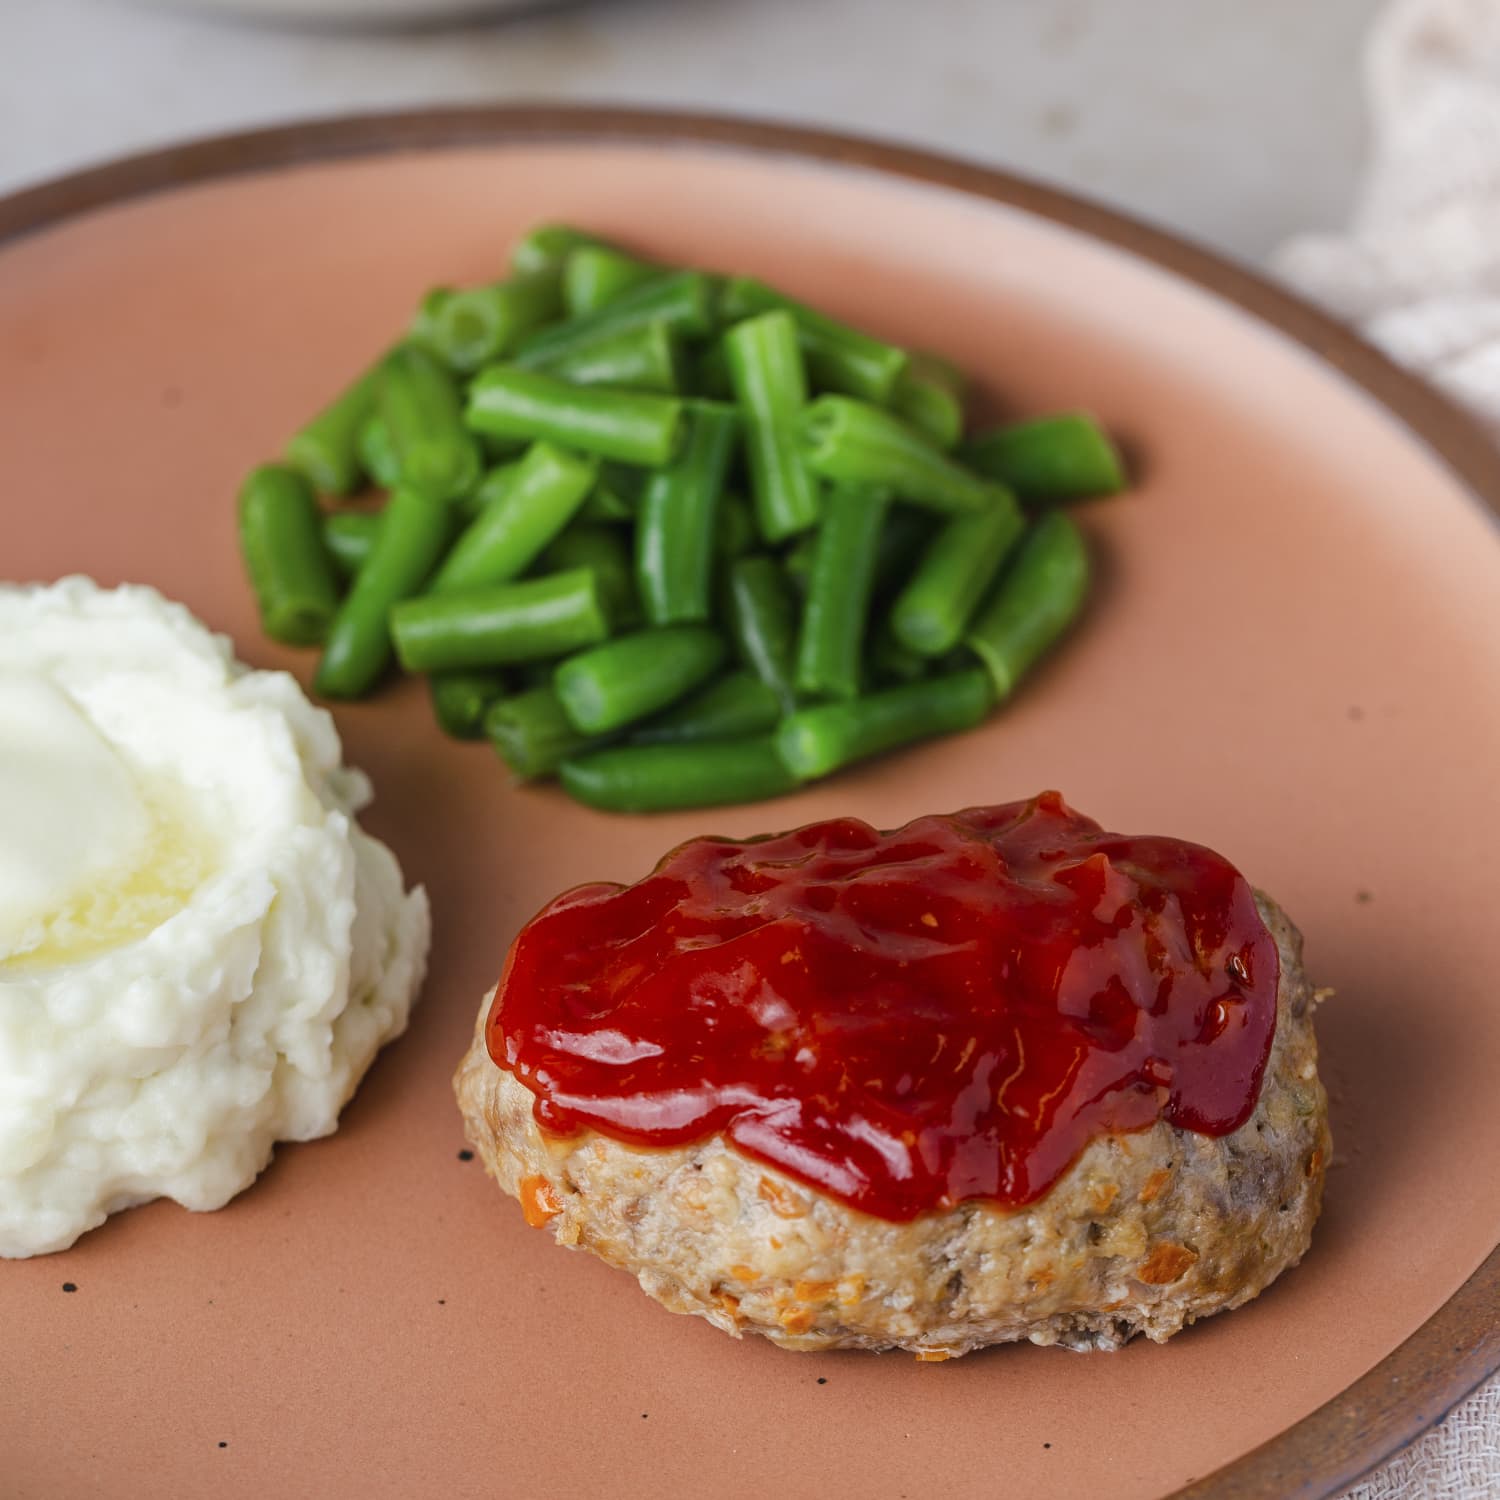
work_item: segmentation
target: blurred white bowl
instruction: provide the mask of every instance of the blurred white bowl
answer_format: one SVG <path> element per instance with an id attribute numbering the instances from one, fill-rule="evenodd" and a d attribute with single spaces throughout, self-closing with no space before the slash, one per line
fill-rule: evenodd
<path id="1" fill-rule="evenodd" d="M 506 12 L 536 9 L 555 4 L 559 0 L 149 0 L 157 8 L 217 14 L 250 21 L 274 23 L 328 24 L 351 28 L 433 23 L 469 19 Z"/>

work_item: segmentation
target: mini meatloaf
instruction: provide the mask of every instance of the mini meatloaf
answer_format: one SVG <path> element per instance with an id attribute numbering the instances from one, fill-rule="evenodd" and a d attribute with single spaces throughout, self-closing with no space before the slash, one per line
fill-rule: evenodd
<path id="1" fill-rule="evenodd" d="M 1317 996 L 1302 968 L 1300 934 L 1273 901 L 1256 892 L 1253 904 L 1279 959 L 1269 1051 L 1247 1116 L 1234 1129 L 1211 1135 L 1159 1116 L 1141 1128 L 1096 1132 L 1039 1197 L 1017 1204 L 981 1194 L 900 1218 L 870 1212 L 733 1143 L 722 1129 L 670 1145 L 644 1145 L 586 1125 L 564 1133 L 537 1123 L 538 1093 L 492 1059 L 491 996 L 482 1007 L 474 1041 L 454 1080 L 469 1139 L 502 1189 L 519 1200 L 528 1223 L 636 1275 L 642 1288 L 670 1310 L 699 1315 L 735 1337 L 754 1331 L 791 1350 L 900 1348 L 937 1361 L 990 1344 L 1022 1339 L 1080 1350 L 1114 1350 L 1139 1333 L 1161 1342 L 1198 1318 L 1245 1303 L 1304 1255 L 1317 1217 L 1330 1146 L 1325 1094 L 1317 1075 L 1312 1015 Z"/>

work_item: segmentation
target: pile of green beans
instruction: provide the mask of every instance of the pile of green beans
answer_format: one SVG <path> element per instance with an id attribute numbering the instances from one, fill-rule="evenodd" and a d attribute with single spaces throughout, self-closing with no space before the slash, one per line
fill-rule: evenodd
<path id="1" fill-rule="evenodd" d="M 448 735 L 487 740 L 518 779 L 556 777 L 571 796 L 600 809 L 641 812 L 770 798 L 916 740 L 974 727 L 1005 699 L 1081 613 L 1091 576 L 1083 534 L 1057 504 L 1120 490 L 1126 482 L 1117 449 L 1093 417 L 1070 411 L 965 434 L 965 377 L 941 357 L 888 344 L 752 279 L 667 267 L 567 225 L 537 227 L 513 248 L 509 275 L 484 286 L 430 290 L 391 347 L 288 441 L 283 461 L 255 468 L 239 493 L 240 545 L 267 635 L 289 645 L 322 645 L 314 686 L 325 698 L 361 699 L 393 668 L 428 675 L 433 714 Z"/>

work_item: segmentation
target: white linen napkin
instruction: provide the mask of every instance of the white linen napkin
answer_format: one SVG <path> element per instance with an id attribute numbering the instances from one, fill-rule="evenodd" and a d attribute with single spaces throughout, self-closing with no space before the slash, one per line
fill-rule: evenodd
<path id="1" fill-rule="evenodd" d="M 1378 19 L 1369 40 L 1364 69 L 1371 110 L 1372 159 L 1349 232 L 1299 236 L 1273 256 L 1273 269 L 1307 295 L 1351 322 L 1394 358 L 1413 367 L 1485 419 L 1500 437 L 1500 5 L 1494 0 L 1397 0 Z"/>
<path id="2" fill-rule="evenodd" d="M 1372 159 L 1348 233 L 1305 235 L 1292 240 L 1273 256 L 1272 268 L 1293 286 L 1351 323 L 1394 358 L 1418 371 L 1481 417 L 1500 440 L 1500 0 L 1394 0 L 1371 31 L 1364 63 L 1371 115 Z M 1493 1500 L 1500 1495 L 1500 1381 L 1498 1376 L 1384 1468 L 1347 1492 L 1346 1500 Z"/>

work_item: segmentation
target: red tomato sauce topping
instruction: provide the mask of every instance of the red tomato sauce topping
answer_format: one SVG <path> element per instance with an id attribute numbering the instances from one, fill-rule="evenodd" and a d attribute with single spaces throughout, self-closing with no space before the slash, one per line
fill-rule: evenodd
<path id="1" fill-rule="evenodd" d="M 1019 1206 L 1043 1196 L 1094 1137 L 1146 1128 L 1158 1120 L 1213 1136 L 1233 1132 L 1253 1112 L 1274 1034 L 1280 958 L 1244 878 L 1217 853 L 1173 838 L 1111 835 L 1049 791 L 1034 800 L 917 819 L 888 834 L 855 819 L 835 819 L 753 841 L 694 838 L 634 885 L 590 884 L 560 895 L 522 930 L 512 948 L 488 1021 L 489 1054 L 535 1094 L 535 1120 L 554 1134 L 590 1128 L 630 1146 L 675 1147 L 721 1132 L 738 1150 L 871 1215 L 900 1222 L 974 1198 Z"/>

